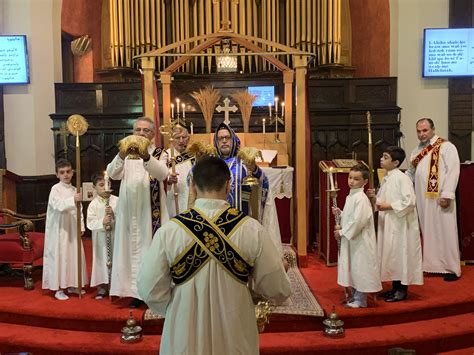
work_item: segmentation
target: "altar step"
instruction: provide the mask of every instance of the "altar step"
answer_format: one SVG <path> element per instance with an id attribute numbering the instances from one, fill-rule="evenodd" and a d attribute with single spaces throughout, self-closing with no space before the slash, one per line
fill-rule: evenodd
<path id="1" fill-rule="evenodd" d="M 460 315 L 393 325 L 347 329 L 345 337 L 340 339 L 333 339 L 325 337 L 322 331 L 267 333 L 260 334 L 260 348 L 261 354 L 350 354 L 387 354 L 388 349 L 398 347 L 409 349 L 415 349 L 417 354 L 432 354 L 440 352 L 453 352 L 453 355 L 466 355 L 474 345 L 474 313 Z M 140 343 L 134 344 L 121 344 L 120 339 L 120 333 L 78 331 L 46 328 L 6 323 L 0 323 L 0 352 L 30 352 L 36 355 L 49 354 L 156 354 L 160 340 L 160 335 L 145 335 Z"/>

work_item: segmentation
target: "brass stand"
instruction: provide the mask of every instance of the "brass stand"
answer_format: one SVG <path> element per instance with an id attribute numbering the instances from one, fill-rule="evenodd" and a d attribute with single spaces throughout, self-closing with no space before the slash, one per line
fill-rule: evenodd
<path id="1" fill-rule="evenodd" d="M 121 343 L 128 343 L 126 344 L 136 343 L 140 342 L 142 339 L 142 327 L 137 325 L 135 320 L 133 316 L 133 312 L 131 311 L 125 327 L 122 328 Z"/>
<path id="2" fill-rule="evenodd" d="M 333 305 L 332 313 L 328 316 L 328 318 L 323 321 L 323 323 L 325 327 L 323 335 L 332 338 L 342 338 L 345 336 L 345 332 L 343 327 L 344 323 L 343 321 L 338 318 L 338 316 L 335 311 L 335 306 Z"/>

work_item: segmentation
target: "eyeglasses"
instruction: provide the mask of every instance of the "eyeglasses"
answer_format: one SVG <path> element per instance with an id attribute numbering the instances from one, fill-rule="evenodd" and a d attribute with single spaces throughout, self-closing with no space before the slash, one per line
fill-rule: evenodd
<path id="1" fill-rule="evenodd" d="M 232 140 L 231 136 L 220 136 L 222 137 L 218 137 L 217 140 L 220 142 L 227 141 L 225 140 L 230 141 Z"/>
<path id="2" fill-rule="evenodd" d="M 152 132 L 152 130 L 148 128 L 136 128 L 135 127 L 134 132 L 138 133 L 142 131 L 143 132 L 147 134 Z"/>

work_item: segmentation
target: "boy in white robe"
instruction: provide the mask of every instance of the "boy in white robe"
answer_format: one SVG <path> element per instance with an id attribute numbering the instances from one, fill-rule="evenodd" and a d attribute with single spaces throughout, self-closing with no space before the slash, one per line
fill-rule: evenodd
<path id="1" fill-rule="evenodd" d="M 387 171 L 376 197 L 376 207 L 379 212 L 378 217 L 377 242 L 381 276 L 381 281 L 392 281 L 392 290 L 383 294 L 385 302 L 397 302 L 407 298 L 409 284 L 423 285 L 422 253 L 417 211 L 415 206 L 416 198 L 412 182 L 408 176 L 402 172 L 398 168 L 405 158 L 405 151 L 401 148 L 396 146 L 386 147 L 380 161 L 380 166 Z"/>
<path id="2" fill-rule="evenodd" d="M 254 291 L 278 303 L 284 301 L 291 293 L 291 287 L 277 251 L 271 240 L 263 234 L 263 228 L 259 222 L 230 207 L 226 199 L 230 186 L 230 173 L 225 161 L 215 157 L 205 157 L 195 164 L 192 189 L 198 194 L 193 209 L 184 212 L 163 225 L 156 234 L 142 264 L 138 279 L 138 292 L 152 310 L 165 316 L 164 328 L 161 339 L 160 354 L 259 354 L 259 340 L 254 306 L 248 285 L 252 285 Z M 245 281 L 227 269 L 232 264 L 246 276 Z M 190 221 L 201 227 L 192 231 L 185 226 Z M 188 252 L 195 261 L 191 263 L 180 263 L 181 258 L 188 260 Z M 206 228 L 214 226 L 216 232 L 208 233 Z M 188 218 L 197 212 L 198 219 Z M 184 275 L 182 280 L 176 279 Z"/>
<path id="3" fill-rule="evenodd" d="M 352 288 L 352 298 L 347 302 L 346 307 L 351 308 L 362 308 L 367 307 L 367 294 L 380 291 L 382 289 L 377 258 L 376 238 L 371 204 L 363 189 L 364 185 L 368 182 L 369 172 L 366 166 L 360 163 L 351 168 L 348 179 L 350 190 L 349 195 L 346 199 L 343 211 L 333 208 L 333 214 L 341 213 L 341 229 L 334 231 L 336 239 L 340 239 L 340 249 L 338 263 L 338 285 Z"/>
<path id="4" fill-rule="evenodd" d="M 111 195 L 107 197 L 105 191 L 110 189 L 105 180 L 104 175 L 102 173 L 93 175 L 92 180 L 93 186 L 97 193 L 96 197 L 90 202 L 87 212 L 87 227 L 92 231 L 92 249 L 93 253 L 91 279 L 90 287 L 98 287 L 96 299 L 102 299 L 107 295 L 110 283 L 109 276 L 109 269 L 107 265 L 109 256 L 108 255 L 109 251 L 112 255 L 113 249 L 114 230 L 115 218 L 114 211 L 117 205 L 118 197 Z M 107 250 L 107 233 L 110 233 L 110 251 Z"/>
<path id="5" fill-rule="evenodd" d="M 78 293 L 78 255 L 77 238 L 81 238 L 77 234 L 77 210 L 76 203 L 82 201 L 82 197 L 81 193 L 77 193 L 75 187 L 71 185 L 71 180 L 73 173 L 71 163 L 65 159 L 59 159 L 56 164 L 56 174 L 60 181 L 52 187 L 49 197 L 46 220 L 44 252 L 43 259 L 43 267 L 42 288 L 55 291 L 55 298 L 59 300 L 66 300 L 69 298 L 64 291 L 67 288 L 69 293 Z M 88 280 L 84 250 L 81 239 L 80 247 L 81 251 L 82 285 L 87 284 Z M 83 217 L 81 212 L 81 236 L 84 231 Z"/>

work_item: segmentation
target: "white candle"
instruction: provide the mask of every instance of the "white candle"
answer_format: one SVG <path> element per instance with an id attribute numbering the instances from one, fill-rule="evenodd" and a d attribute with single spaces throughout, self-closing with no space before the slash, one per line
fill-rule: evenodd
<path id="1" fill-rule="evenodd" d="M 193 131 L 193 124 L 191 121 L 190 126 L 190 133 L 192 136 L 194 132 Z"/>
<path id="2" fill-rule="evenodd" d="M 278 97 L 275 97 L 274 102 L 275 100 L 275 114 L 278 115 L 278 99 L 279 101 Z"/>
<path id="3" fill-rule="evenodd" d="M 330 186 L 330 190 L 335 190 L 335 188 L 333 176 L 332 172 L 333 168 L 331 167 L 330 166 L 329 172 Z"/>
<path id="4" fill-rule="evenodd" d="M 273 116 L 272 115 L 272 110 L 270 102 L 268 105 L 269 109 L 269 117 Z"/>
<path id="5" fill-rule="evenodd" d="M 283 102 L 281 103 L 282 109 L 282 117 L 284 117 L 285 111 L 285 102 Z"/>
<path id="6" fill-rule="evenodd" d="M 180 100 L 178 99 L 176 99 L 177 105 L 177 113 L 179 116 L 179 106 Z"/>
<path id="7" fill-rule="evenodd" d="M 110 190 L 110 181 L 108 175 L 106 171 L 104 171 L 104 180 L 105 190 L 108 191 Z"/>
<path id="8" fill-rule="evenodd" d="M 182 106 L 183 118 L 185 118 L 185 105 L 183 102 Z"/>
<path id="9" fill-rule="evenodd" d="M 266 129 L 265 124 L 266 121 L 264 117 L 262 120 L 263 132 L 264 135 L 266 131 L 264 130 Z"/>
<path id="10" fill-rule="evenodd" d="M 172 102 L 171 107 L 171 118 L 174 118 L 174 105 Z"/>

